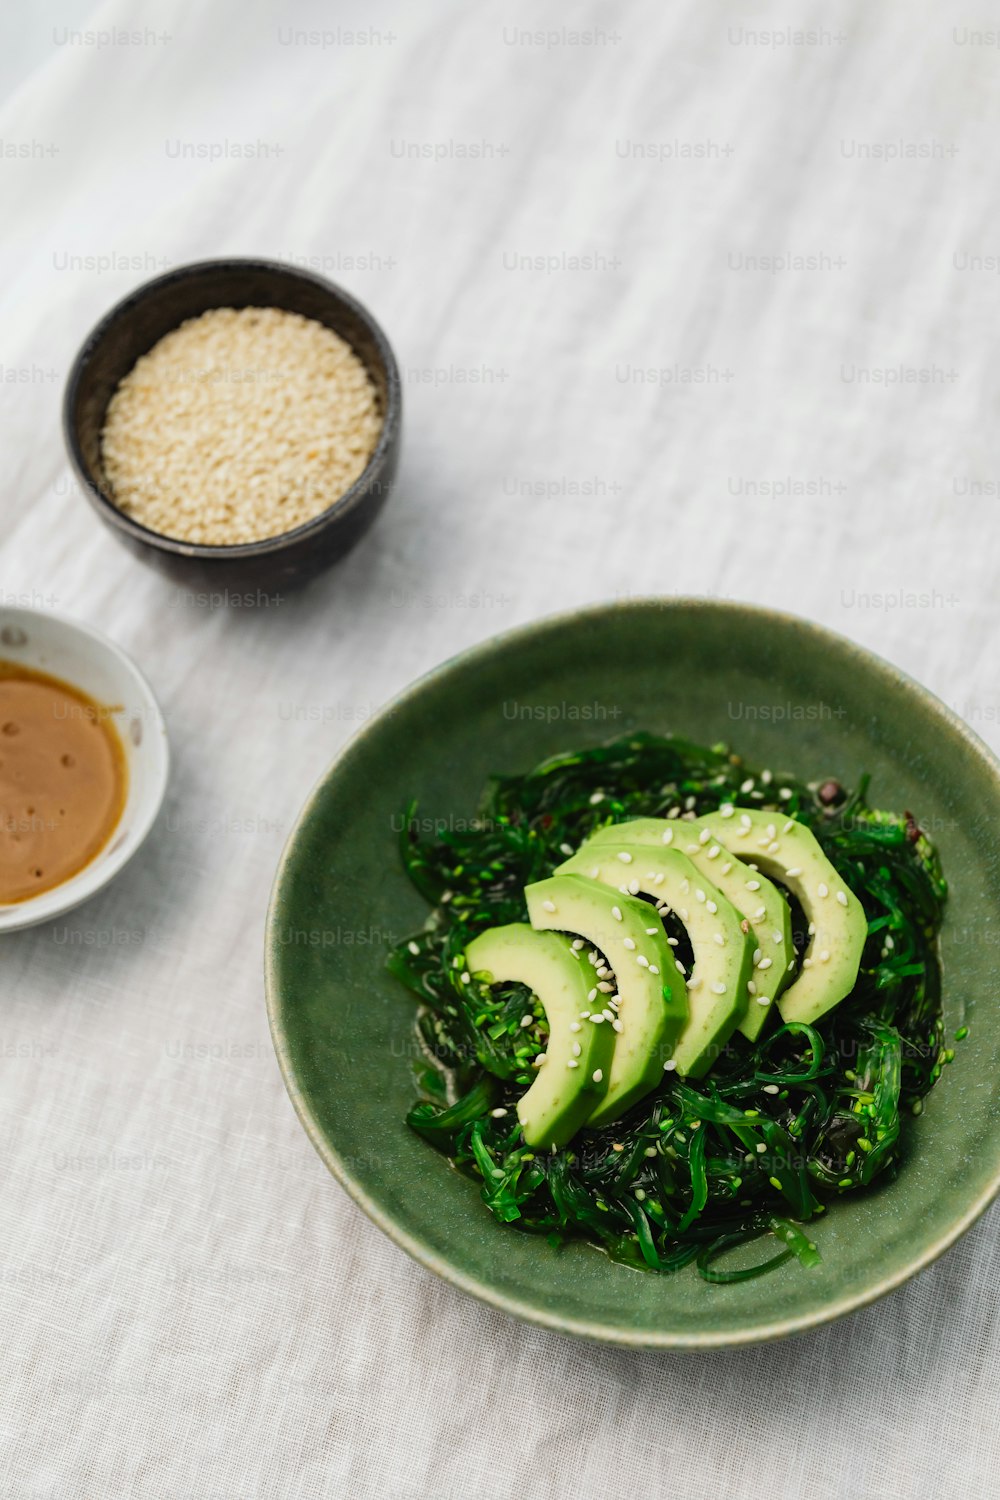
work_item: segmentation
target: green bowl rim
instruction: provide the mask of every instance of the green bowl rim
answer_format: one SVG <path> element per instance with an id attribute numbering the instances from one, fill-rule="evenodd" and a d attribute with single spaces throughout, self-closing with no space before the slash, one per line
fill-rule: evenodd
<path id="1" fill-rule="evenodd" d="M 970 1228 L 1000 1193 L 1000 1152 L 992 1181 L 948 1230 L 904 1267 L 859 1293 L 838 1298 L 822 1309 L 742 1330 L 683 1334 L 628 1329 L 551 1313 L 529 1305 L 464 1272 L 430 1248 L 418 1236 L 404 1230 L 366 1192 L 325 1135 L 297 1085 L 280 1013 L 274 930 L 288 867 L 316 801 L 347 755 L 354 755 L 368 735 L 380 729 L 385 719 L 459 664 L 473 663 L 548 629 L 557 629 L 625 610 L 675 609 L 725 611 L 735 620 L 746 614 L 809 633 L 820 641 L 845 649 L 889 678 L 893 688 L 903 687 L 919 698 L 974 750 L 993 779 L 1000 784 L 1000 760 L 956 713 L 906 672 L 841 634 L 791 613 L 736 600 L 679 596 L 643 596 L 560 612 L 507 631 L 449 657 L 386 702 L 372 718 L 351 737 L 313 787 L 285 843 L 274 878 L 265 926 L 265 992 L 270 1031 L 285 1087 L 304 1130 L 330 1172 L 373 1223 L 419 1264 L 485 1303 L 533 1325 L 587 1339 L 637 1349 L 707 1350 L 764 1343 L 815 1329 L 869 1305 L 894 1290 L 934 1262 Z"/>

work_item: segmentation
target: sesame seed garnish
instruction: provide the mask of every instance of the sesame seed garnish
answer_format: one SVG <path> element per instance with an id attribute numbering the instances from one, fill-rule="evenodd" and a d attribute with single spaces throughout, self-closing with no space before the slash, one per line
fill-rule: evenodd
<path id="1" fill-rule="evenodd" d="M 787 870 L 786 874 L 788 878 L 793 878 L 801 876 L 802 872 L 801 867 L 792 867 Z"/>
<path id="2" fill-rule="evenodd" d="M 616 905 L 612 907 L 612 914 L 615 919 L 620 922 L 623 920 L 622 913 L 619 907 Z"/>
<path id="3" fill-rule="evenodd" d="M 634 951 L 636 946 L 634 940 L 629 937 L 624 938 L 624 947 L 630 951 Z"/>
<path id="4" fill-rule="evenodd" d="M 617 856 L 622 863 L 629 864 L 634 860 L 632 854 L 625 851 L 620 851 Z"/>
<path id="5" fill-rule="evenodd" d="M 807 957 L 803 959 L 802 964 L 803 968 L 809 968 L 813 966 L 813 958 Z"/>
<path id="6" fill-rule="evenodd" d="M 640 886 L 639 880 L 634 878 L 633 880 L 629 882 L 628 889 L 628 894 L 635 895 L 639 894 Z"/>
<path id="7" fill-rule="evenodd" d="M 538 1068 L 544 1064 L 547 1058 L 547 1054 L 543 1051 L 533 1059 L 532 1066 Z"/>
<path id="8" fill-rule="evenodd" d="M 408 951 L 414 955 L 419 955 L 420 950 L 418 944 L 414 941 L 411 940 L 408 944 Z"/>
<path id="9" fill-rule="evenodd" d="M 780 787 L 778 793 L 778 795 L 781 800 L 790 800 L 793 794 L 791 789 L 787 787 Z"/>
<path id="10" fill-rule="evenodd" d="M 690 887 L 690 882 L 685 878 L 681 883 L 679 889 L 681 894 L 688 894 Z"/>
<path id="11" fill-rule="evenodd" d="M 762 956 L 762 950 L 758 947 L 754 949 L 752 962 L 756 965 Z"/>
<path id="12" fill-rule="evenodd" d="M 692 990 L 696 989 L 701 983 L 701 977 L 699 976 L 692 975 L 686 982 L 687 989 Z"/>
<path id="13" fill-rule="evenodd" d="M 653 964 L 649 964 L 649 972 L 654 975 L 658 975 L 660 971 L 658 966 Z"/>
<path id="14" fill-rule="evenodd" d="M 759 1005 L 766 1006 L 770 1004 L 770 999 L 766 996 L 757 996 L 757 1002 Z"/>
<path id="15" fill-rule="evenodd" d="M 593 1081 L 598 1083 L 603 1080 L 603 1070 L 599 1068 L 594 1071 L 592 1077 Z"/>
<path id="16" fill-rule="evenodd" d="M 711 914 L 717 914 L 718 910 L 717 903 L 709 899 L 706 903 L 706 909 Z"/>
<path id="17" fill-rule="evenodd" d="M 604 1022 L 605 1018 L 604 1014 L 601 1012 L 595 1012 L 589 1017 L 593 1024 L 599 1024 Z"/>
<path id="18" fill-rule="evenodd" d="M 526 1028 L 532 1024 L 534 1017 L 529 1013 L 521 1017 L 520 1025 L 522 1028 Z"/>
<path id="19" fill-rule="evenodd" d="M 774 854 L 778 852 L 780 848 L 778 841 L 772 840 L 767 846 L 766 852 L 769 854 Z"/>
<path id="20" fill-rule="evenodd" d="M 698 841 L 700 845 L 705 845 L 710 841 L 712 836 L 710 829 L 705 829 L 700 832 Z"/>
<path id="21" fill-rule="evenodd" d="M 782 934 L 779 930 L 772 931 L 772 936 L 773 940 L 776 944 L 780 944 L 782 941 Z"/>
<path id="22" fill-rule="evenodd" d="M 598 790 L 591 794 L 589 800 L 591 805 L 598 805 L 603 800 L 604 796 L 603 792 Z"/>
<path id="23" fill-rule="evenodd" d="M 590 871 L 590 878 L 595 879 L 599 878 L 600 871 L 599 866 L 593 866 Z"/>
<path id="24" fill-rule="evenodd" d="M 646 935 L 655 935 L 662 929 L 655 927 L 650 927 L 645 929 Z"/>
<path id="25" fill-rule="evenodd" d="M 747 980 L 747 989 L 748 993 L 752 995 L 756 993 L 756 983 L 752 980 Z"/>
<path id="26" fill-rule="evenodd" d="M 542 902 L 544 910 L 551 913 L 555 913 L 556 909 L 555 903 L 549 899 L 546 899 Z"/>
<path id="27" fill-rule="evenodd" d="M 713 939 L 716 944 L 720 946 L 725 946 L 725 937 L 723 933 L 719 932 L 713 934 Z"/>
<path id="28" fill-rule="evenodd" d="M 766 1143 L 761 1142 L 756 1145 L 756 1152 L 759 1154 L 764 1154 L 766 1150 Z"/>
<path id="29" fill-rule="evenodd" d="M 678 972 L 683 976 L 685 972 L 683 964 L 679 960 L 675 960 L 675 967 Z"/>
<path id="30" fill-rule="evenodd" d="M 746 882 L 747 888 L 752 891 L 756 891 L 760 889 L 760 882 L 756 880 L 750 880 Z"/>
<path id="31" fill-rule="evenodd" d="M 754 788 L 754 779 L 751 777 L 745 780 L 741 785 L 740 790 L 743 794 L 749 793 Z"/>
<path id="32" fill-rule="evenodd" d="M 579 951 L 583 949 L 584 945 L 584 941 L 580 937 L 573 940 L 571 945 L 574 950 Z"/>
<path id="33" fill-rule="evenodd" d="M 673 832 L 672 828 L 667 828 L 662 835 L 662 842 L 664 845 L 668 845 L 672 842 L 673 836 Z"/>
<path id="34" fill-rule="evenodd" d="M 597 988 L 592 988 L 588 993 L 587 998 L 590 1003 L 596 1000 L 598 991 L 597 992 Z"/>
<path id="35" fill-rule="evenodd" d="M 582 1049 L 580 1042 L 574 1042 L 572 1048 L 573 1056 L 578 1058 L 581 1054 Z"/>
<path id="36" fill-rule="evenodd" d="M 644 1155 L 647 1157 L 654 1157 L 658 1154 L 656 1146 L 650 1146 L 644 1149 Z"/>
<path id="37" fill-rule="evenodd" d="M 830 954 L 828 950 L 822 950 L 819 954 L 820 962 L 824 963 L 828 962 L 830 958 Z"/>
<path id="38" fill-rule="evenodd" d="M 764 769 L 761 774 L 761 781 L 764 786 L 769 785 L 773 779 L 771 769 Z"/>
<path id="39" fill-rule="evenodd" d="M 665 878 L 663 873 L 660 872 L 653 875 L 653 883 L 658 886 L 662 884 Z"/>
<path id="40" fill-rule="evenodd" d="M 715 844 L 707 851 L 707 858 L 712 859 L 717 858 L 721 851 L 721 845 Z"/>
<path id="41" fill-rule="evenodd" d="M 571 858 L 574 853 L 572 846 L 565 842 L 560 844 L 560 852 Z"/>
<path id="42" fill-rule="evenodd" d="M 638 1202 L 644 1201 L 646 1197 L 645 1189 L 640 1188 L 635 1188 L 635 1196 Z"/>
<path id="43" fill-rule="evenodd" d="M 637 954 L 636 961 L 637 965 L 645 968 L 649 968 L 649 961 L 643 954 Z"/>
<path id="44" fill-rule="evenodd" d="M 728 875 L 732 869 L 732 861 L 727 861 L 720 867 L 722 875 Z"/>
<path id="45" fill-rule="evenodd" d="M 571 1032 L 579 1033 L 582 1029 L 579 1021 L 574 1021 L 570 1023 L 569 1028 Z"/>
<path id="46" fill-rule="evenodd" d="M 706 892 L 699 888 L 695 890 L 696 899 L 701 903 L 705 903 L 706 899 Z"/>
<path id="47" fill-rule="evenodd" d="M 623 1023 L 616 1017 L 611 1023 L 613 1030 L 620 1034 L 624 1031 Z"/>
<path id="48" fill-rule="evenodd" d="M 725 803 L 720 806 L 719 811 L 720 816 L 724 818 L 729 818 L 733 816 L 734 812 L 733 804 L 729 803 Z"/>
<path id="49" fill-rule="evenodd" d="M 461 982 L 464 984 L 470 983 L 471 977 L 470 973 L 467 971 L 463 971 L 460 977 Z"/>
<path id="50" fill-rule="evenodd" d="M 766 970 L 772 966 L 773 960 L 769 957 L 762 957 L 756 966 L 758 970 Z"/>
<path id="51" fill-rule="evenodd" d="M 576 1069 L 579 1065 L 578 1061 L 574 1058 L 572 1058 L 567 1061 L 567 1069 Z"/>
<path id="52" fill-rule="evenodd" d="M 676 948 L 679 944 L 679 940 L 674 937 L 668 937 L 667 941 L 669 945 Z"/>
<path id="53" fill-rule="evenodd" d="M 490 1111 L 491 1118 L 502 1118 L 506 1116 L 508 1112 L 506 1108 L 502 1107 L 498 1107 Z"/>
<path id="54" fill-rule="evenodd" d="M 766 914 L 766 907 L 762 905 L 755 910 L 754 919 L 757 920 L 762 919 Z"/>
<path id="55" fill-rule="evenodd" d="M 675 1071 L 677 1065 L 675 1060 L 671 1058 L 665 1061 L 663 1067 L 665 1071 Z"/>
<path id="56" fill-rule="evenodd" d="M 836 893 L 836 899 L 842 906 L 847 907 L 848 903 L 848 899 L 846 894 L 843 890 Z"/>
<path id="57" fill-rule="evenodd" d="M 712 988 L 713 992 L 720 995 L 726 993 L 726 988 L 725 984 L 719 981 L 713 983 Z"/>
<path id="58" fill-rule="evenodd" d="M 614 985 L 607 981 L 602 981 L 597 987 L 600 992 L 605 995 L 608 995 L 614 992 Z"/>
<path id="59" fill-rule="evenodd" d="M 826 898 L 829 893 L 829 887 L 824 883 L 820 883 L 818 887 L 818 895 L 822 898 Z"/>
<path id="60" fill-rule="evenodd" d="M 615 1151 L 620 1153 L 624 1151 L 624 1145 L 621 1143 L 612 1143 L 612 1149 Z"/>

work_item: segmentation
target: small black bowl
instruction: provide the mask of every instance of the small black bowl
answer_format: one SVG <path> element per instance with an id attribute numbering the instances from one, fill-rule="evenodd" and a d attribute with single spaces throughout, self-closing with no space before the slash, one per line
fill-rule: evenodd
<path id="1" fill-rule="evenodd" d="M 305 582 L 346 554 L 371 525 L 390 494 L 399 458 L 402 416 L 401 384 L 395 357 L 382 329 L 358 301 L 330 282 L 297 268 L 263 260 L 222 259 L 181 266 L 139 287 L 109 311 L 86 339 L 70 371 L 64 399 L 64 436 L 70 460 L 86 496 L 103 522 L 140 558 L 180 580 L 210 589 L 271 591 Z M 216 307 L 277 307 L 315 320 L 344 338 L 365 366 L 378 394 L 383 424 L 375 451 L 359 479 L 327 509 L 299 527 L 263 540 L 230 546 L 194 544 L 160 535 L 126 515 L 114 504 L 103 467 L 100 441 L 107 408 L 119 383 L 143 354 L 182 322 Z"/>

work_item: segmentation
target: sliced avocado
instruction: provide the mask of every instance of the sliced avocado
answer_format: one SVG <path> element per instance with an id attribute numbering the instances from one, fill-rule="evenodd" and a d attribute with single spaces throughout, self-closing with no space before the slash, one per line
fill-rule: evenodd
<path id="1" fill-rule="evenodd" d="M 661 846 L 633 846 L 620 842 L 586 846 L 558 869 L 557 874 L 582 874 L 632 894 L 647 894 L 676 913 L 689 935 L 694 961 L 687 982 L 689 1017 L 678 1037 L 672 1057 L 681 1076 L 701 1077 L 709 1068 L 747 1010 L 752 980 L 754 943 L 744 919 L 718 887 L 705 877 L 686 854 Z M 656 909 L 647 907 L 647 915 L 652 918 Z M 682 973 L 681 965 L 675 959 L 674 967 Z"/>
<path id="2" fill-rule="evenodd" d="M 487 930 L 465 948 L 468 970 L 494 983 L 515 981 L 528 986 L 544 1008 L 549 1028 L 549 1042 L 538 1076 L 518 1101 L 517 1112 L 526 1142 L 531 1146 L 558 1147 L 569 1141 L 606 1093 L 616 1034 L 608 1025 L 593 1026 L 580 1018 L 590 1007 L 587 999 L 594 971 L 575 954 L 568 939 L 554 932 L 538 932 L 523 923 Z"/>
<path id="3" fill-rule="evenodd" d="M 755 990 L 737 1029 L 751 1041 L 756 1040 L 771 1012 L 776 997 L 789 982 L 794 960 L 790 908 L 782 892 L 758 871 L 754 871 L 728 851 L 723 855 L 716 852 L 709 818 L 693 820 L 640 819 L 603 828 L 582 847 L 612 843 L 622 839 L 661 849 L 667 847 L 682 850 L 714 883 L 750 924 L 759 954 L 756 961 L 769 960 L 762 968 L 758 967 L 752 977 Z"/>
<path id="4" fill-rule="evenodd" d="M 557 876 L 528 886 L 524 891 L 533 927 L 578 934 L 604 957 L 613 970 L 617 992 L 603 992 L 597 987 L 612 980 L 597 976 L 588 993 L 588 1027 L 609 1027 L 617 1036 L 607 1092 L 587 1121 L 593 1127 L 616 1119 L 657 1084 L 688 1013 L 687 992 L 677 971 L 661 923 L 653 924 L 649 909 L 643 902 L 615 891 L 600 882 L 577 875 Z"/>
<path id="5" fill-rule="evenodd" d="M 796 895 L 808 924 L 809 938 L 798 973 L 778 998 L 778 1008 L 785 1021 L 814 1022 L 846 997 L 855 985 L 867 934 L 867 919 L 863 906 L 824 854 L 813 834 L 802 824 L 777 812 L 726 805 L 716 814 L 701 820 L 715 838 L 724 846 Z"/>

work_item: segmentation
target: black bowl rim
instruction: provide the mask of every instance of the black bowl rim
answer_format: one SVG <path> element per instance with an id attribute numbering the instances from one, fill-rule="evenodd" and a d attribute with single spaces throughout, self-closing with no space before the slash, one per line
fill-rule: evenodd
<path id="1" fill-rule="evenodd" d="M 91 505 L 105 521 L 138 542 L 177 556 L 214 562 L 265 557 L 319 534 L 326 526 L 352 511 L 367 496 L 374 474 L 382 467 L 399 433 L 402 404 L 401 382 L 397 361 L 383 329 L 368 309 L 350 293 L 328 279 L 288 263 L 253 257 L 220 257 L 182 264 L 135 287 L 115 304 L 94 325 L 79 348 L 69 372 L 64 393 L 62 415 L 64 442 L 73 468 Z M 92 479 L 84 459 L 73 414 L 79 386 L 95 350 L 117 322 L 152 293 L 173 282 L 185 280 L 227 268 L 258 271 L 313 285 L 348 309 L 369 329 L 386 377 L 386 403 L 377 445 L 358 479 L 324 511 L 293 529 L 254 542 L 214 545 L 187 542 L 166 536 L 136 521 L 121 511 Z"/>

